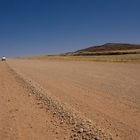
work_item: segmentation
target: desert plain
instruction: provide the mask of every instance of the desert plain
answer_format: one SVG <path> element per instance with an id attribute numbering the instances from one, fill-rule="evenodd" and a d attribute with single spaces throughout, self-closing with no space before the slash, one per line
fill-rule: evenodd
<path id="1" fill-rule="evenodd" d="M 9 59 L 5 62 L 0 62 L 0 136 L 0 140 L 51 140 L 76 139 L 74 140 L 89 139 L 104 139 L 127 140 L 140 140 L 140 63 L 133 63 L 93 62 L 83 61 L 61 60 L 37 60 L 15 59 Z M 84 120 L 88 120 L 89 124 L 87 126 L 86 122 L 81 122 Z M 64 109 L 69 115 L 64 116 L 67 113 L 61 112 Z M 88 126 L 94 129 L 92 130 L 87 129 Z M 75 113 L 77 117 L 72 117 Z M 56 101 L 55 105 L 52 104 Z M 77 123 L 77 119 L 79 118 Z"/>

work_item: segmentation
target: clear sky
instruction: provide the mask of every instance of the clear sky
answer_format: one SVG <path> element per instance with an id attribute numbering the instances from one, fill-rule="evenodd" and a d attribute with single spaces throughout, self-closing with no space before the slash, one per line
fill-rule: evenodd
<path id="1" fill-rule="evenodd" d="M 52 53 L 57 53 L 70 51 L 74 51 L 78 49 L 88 47 L 94 45 L 112 42 L 133 43 L 140 44 L 140 0 L 0 0 L 0 55 L 12 56 L 27 55 L 36 55 Z"/>

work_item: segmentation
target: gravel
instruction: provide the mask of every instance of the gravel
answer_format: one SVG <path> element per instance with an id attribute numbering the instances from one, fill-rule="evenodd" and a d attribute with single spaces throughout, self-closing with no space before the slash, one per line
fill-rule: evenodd
<path id="1" fill-rule="evenodd" d="M 10 67 L 11 70 L 15 76 L 19 83 L 20 83 L 26 87 L 26 89 L 31 93 L 27 96 L 33 96 L 36 98 L 37 102 L 38 105 L 42 105 L 44 109 L 45 108 L 47 112 L 52 114 L 53 117 L 57 117 L 60 121 L 60 124 L 65 123 L 71 126 L 73 134 L 71 137 L 71 139 L 76 140 L 111 140 L 113 139 L 111 135 L 105 132 L 100 128 L 99 128 L 90 120 L 81 115 L 81 114 L 72 108 L 68 105 L 63 103 L 58 99 L 57 98 L 52 96 L 51 93 L 50 93 L 41 87 L 41 86 L 30 79 L 26 77 L 20 73 L 16 71 Z"/>

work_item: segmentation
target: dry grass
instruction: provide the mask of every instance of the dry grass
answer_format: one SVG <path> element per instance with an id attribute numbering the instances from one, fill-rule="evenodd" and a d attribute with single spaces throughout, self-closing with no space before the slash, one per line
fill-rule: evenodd
<path id="1" fill-rule="evenodd" d="M 37 60 L 36 59 L 40 60 L 53 59 L 66 60 L 83 61 L 102 61 L 107 62 L 105 61 L 110 62 L 140 62 L 140 49 L 133 49 L 129 50 L 122 50 L 108 51 L 92 52 L 73 52 L 60 54 L 52 55 L 33 56 L 18 57 L 18 58 L 25 59 L 33 59 Z"/>
<path id="2" fill-rule="evenodd" d="M 61 55 L 66 56 L 88 56 L 103 55 L 119 55 L 134 54 L 140 54 L 140 49 L 135 49 L 131 50 L 120 50 L 110 51 L 106 51 L 92 52 L 85 52 L 87 51 L 79 52 L 73 52 L 61 54 Z"/>
<path id="3" fill-rule="evenodd" d="M 105 61 L 110 62 L 140 62 L 140 54 L 127 54 L 123 55 L 107 55 L 91 56 L 63 56 L 59 55 L 45 56 L 32 56 L 24 57 L 20 57 L 18 58 L 27 59 L 33 59 L 37 60 L 35 59 L 42 60 L 50 59 L 54 60 L 52 59 L 67 60 L 82 61 L 102 61 L 107 62 Z"/>

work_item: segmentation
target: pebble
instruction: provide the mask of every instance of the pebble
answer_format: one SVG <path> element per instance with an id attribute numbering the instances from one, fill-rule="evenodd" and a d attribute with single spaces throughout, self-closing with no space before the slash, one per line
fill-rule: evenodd
<path id="1" fill-rule="evenodd" d="M 58 134 L 60 132 L 58 130 L 54 133 Z"/>
<path id="2" fill-rule="evenodd" d="M 81 128 L 78 130 L 78 133 L 82 133 L 84 130 L 85 129 Z"/>
<path id="3" fill-rule="evenodd" d="M 63 120 L 61 120 L 60 124 L 63 124 Z"/>

